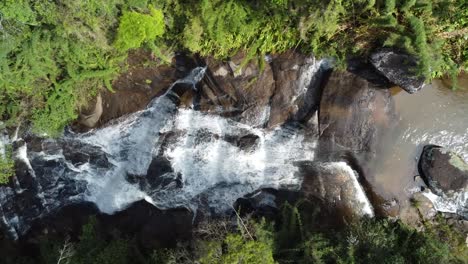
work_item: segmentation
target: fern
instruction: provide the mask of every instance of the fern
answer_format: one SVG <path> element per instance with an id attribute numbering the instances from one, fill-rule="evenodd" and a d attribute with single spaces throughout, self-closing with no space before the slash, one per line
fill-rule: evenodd
<path id="1" fill-rule="evenodd" d="M 161 10 L 150 8 L 150 14 L 148 15 L 132 11 L 124 13 L 120 21 L 115 45 L 119 50 L 124 51 L 140 47 L 145 42 L 155 41 L 157 37 L 161 36 L 164 32 L 164 18 Z"/>

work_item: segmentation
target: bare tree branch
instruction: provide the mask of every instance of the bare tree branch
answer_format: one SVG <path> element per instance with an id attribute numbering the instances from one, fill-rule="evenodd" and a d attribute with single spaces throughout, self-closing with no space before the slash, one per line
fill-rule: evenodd
<path id="1" fill-rule="evenodd" d="M 67 237 L 62 247 L 59 252 L 59 257 L 57 261 L 57 264 L 68 264 L 70 259 L 74 254 L 74 250 L 73 245 L 70 241 L 70 239 L 71 238 Z"/>

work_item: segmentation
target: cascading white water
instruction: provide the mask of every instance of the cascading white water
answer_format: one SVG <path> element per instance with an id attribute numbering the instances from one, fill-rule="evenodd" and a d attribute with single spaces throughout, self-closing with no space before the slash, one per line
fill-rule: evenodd
<path id="1" fill-rule="evenodd" d="M 266 187 L 299 189 L 302 180 L 296 174 L 298 168 L 292 164 L 300 160 L 312 160 L 316 144 L 315 139 L 311 141 L 305 136 L 305 132 L 298 127 L 291 126 L 278 128 L 272 131 L 265 131 L 257 129 L 223 118 L 204 114 L 191 110 L 181 110 L 175 119 L 173 130 L 180 131 L 181 135 L 176 143 L 170 146 L 167 152 L 167 156 L 176 173 L 181 173 L 184 191 L 179 195 L 175 195 L 171 202 L 182 204 L 194 199 L 199 195 L 209 190 L 211 195 L 207 198 L 212 201 L 222 201 L 222 204 L 213 204 L 213 207 L 220 211 L 230 207 L 236 199 L 257 189 Z M 256 145 L 253 149 L 243 150 L 222 139 L 227 135 L 237 137 L 246 133 L 258 137 Z M 199 135 L 205 131 L 209 131 L 208 138 L 201 142 L 197 142 Z M 218 191 L 215 187 L 220 185 L 229 186 L 240 186 L 226 192 L 225 187 Z M 224 199 L 219 199 L 220 194 Z"/>
<path id="2" fill-rule="evenodd" d="M 190 109 L 178 109 L 178 97 L 170 88 L 166 94 L 154 99 L 145 110 L 123 117 L 109 125 L 83 134 L 67 133 L 61 138 L 41 140 L 41 151 L 30 149 L 27 142 L 17 139 L 22 144 L 16 151 L 17 160 L 23 164 L 26 180 L 20 180 L 19 186 L 13 187 L 8 186 L 2 187 L 3 201 L 14 200 L 18 192 L 26 184 L 34 184 L 34 208 L 19 208 L 2 213 L 6 225 L 12 227 L 11 233 L 24 233 L 31 221 L 65 205 L 85 201 L 95 203 L 100 211 L 110 214 L 123 209 L 134 202 L 143 199 L 161 208 L 188 207 L 194 210 L 201 205 L 212 212 L 219 213 L 229 210 L 237 198 L 261 188 L 271 187 L 276 188 L 299 189 L 303 181 L 294 162 L 304 160 L 313 160 L 317 137 L 315 130 L 303 128 L 300 124 L 290 123 L 271 130 L 261 129 L 218 116 L 203 113 Z M 196 68 L 189 76 L 173 84 L 187 84 L 195 90 L 195 84 L 204 74 L 205 68 Z M 305 92 L 313 75 L 320 65 L 320 61 L 302 73 L 300 89 Z M 155 175 L 149 172 L 154 167 L 158 170 L 166 165 L 153 162 L 165 159 L 170 171 Z M 25 215 L 16 215 L 20 210 L 28 210 Z M 13 203 L 7 206 L 17 206 Z"/>
<path id="3" fill-rule="evenodd" d="M 174 116 L 168 113 L 168 109 L 173 109 L 171 100 L 158 97 L 151 107 L 111 126 L 80 136 L 79 140 L 92 145 L 100 146 L 107 154 L 114 167 L 101 176 L 88 164 L 84 164 L 77 168 L 80 172 L 78 177 L 88 183 L 86 199 L 97 204 L 100 210 L 107 213 L 112 213 L 137 200 L 145 199 L 162 208 L 167 208 L 179 206 L 196 207 L 198 195 L 210 191 L 209 200 L 214 202 L 210 205 L 221 211 L 229 208 L 237 198 L 262 187 L 272 187 L 299 188 L 302 180 L 296 176 L 297 168 L 292 164 L 299 160 L 312 160 L 316 143 L 314 138 L 311 142 L 306 142 L 305 132 L 298 127 L 290 126 L 269 131 L 253 128 L 222 117 L 205 114 L 189 109 L 182 109 Z M 135 185 L 129 183 L 126 179 L 126 174 L 145 175 L 155 153 L 160 153 L 159 134 L 167 131 L 178 131 L 178 136 L 175 144 L 168 146 L 164 153 L 176 173 L 180 173 L 183 187 L 179 189 L 160 190 L 151 194 L 144 193 Z M 247 134 L 258 137 L 255 149 L 243 150 L 222 139 L 227 135 L 237 137 Z M 216 187 L 221 185 L 225 186 L 218 191 Z M 223 204 L 215 204 L 219 200 Z"/>
<path id="4" fill-rule="evenodd" d="M 327 165 L 332 167 L 336 170 L 342 170 L 345 175 L 349 175 L 354 191 L 355 199 L 350 199 L 349 203 L 354 203 L 358 204 L 353 207 L 359 209 L 358 214 L 362 216 L 366 215 L 370 217 L 374 217 L 374 210 L 369 200 L 364 191 L 363 187 L 359 184 L 358 179 L 359 176 L 357 174 L 349 165 L 344 162 L 334 162 Z"/>

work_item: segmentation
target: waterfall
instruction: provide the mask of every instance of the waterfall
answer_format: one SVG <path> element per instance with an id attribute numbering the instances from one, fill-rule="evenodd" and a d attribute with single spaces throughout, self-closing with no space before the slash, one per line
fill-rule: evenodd
<path id="1" fill-rule="evenodd" d="M 250 126 L 226 118 L 189 109 L 178 109 L 178 95 L 170 89 L 181 84 L 187 84 L 195 90 L 195 84 L 201 80 L 206 69 L 200 67 L 193 70 L 189 76 L 175 82 L 165 94 L 152 100 L 144 110 L 120 118 L 104 127 L 80 134 L 68 131 L 62 137 L 55 139 L 40 139 L 40 144 L 32 148 L 19 137 L 16 142 L 21 145 L 16 151 L 16 159 L 19 167 L 18 185 L 0 186 L 1 205 L 10 209 L 2 211 L 2 220 L 16 238 L 25 233 L 33 221 L 69 204 L 88 202 L 94 203 L 101 212 L 111 214 L 124 209 L 131 204 L 143 199 L 160 208 L 188 207 L 195 211 L 201 206 L 213 213 L 223 213 L 230 209 L 237 198 L 261 188 L 284 188 L 299 191 L 302 180 L 295 165 L 296 161 L 314 159 L 317 137 L 315 133 L 296 123 L 289 123 L 270 130 Z M 20 190 L 24 191 L 25 196 L 17 196 Z M 316 67 L 309 67 L 311 71 L 316 72 Z"/>

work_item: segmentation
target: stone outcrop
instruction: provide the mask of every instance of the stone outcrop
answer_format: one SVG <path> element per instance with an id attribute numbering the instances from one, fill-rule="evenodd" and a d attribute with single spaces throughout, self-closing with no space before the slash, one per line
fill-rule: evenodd
<path id="1" fill-rule="evenodd" d="M 316 155 L 319 160 L 329 162 L 346 161 L 359 175 L 362 183 L 378 214 L 385 214 L 388 201 L 376 194 L 374 190 L 381 189 L 376 180 L 376 164 L 379 160 L 379 153 L 383 150 L 382 141 L 396 124 L 396 114 L 393 100 L 389 90 L 381 88 L 377 85 L 366 80 L 348 71 L 335 71 L 331 75 L 327 83 L 323 89 L 319 114 L 319 147 Z"/>
<path id="2" fill-rule="evenodd" d="M 389 90 L 379 89 L 372 84 L 353 73 L 337 71 L 332 73 L 328 82 L 324 88 L 320 105 L 319 120 L 319 130 L 320 134 L 319 145 L 319 157 L 327 161 L 333 161 L 344 160 L 343 155 L 350 153 L 358 162 L 361 167 L 373 162 L 376 158 L 380 147 L 379 143 L 386 132 L 394 126 L 396 116 L 393 101 Z M 372 175 L 372 171 L 368 168 L 364 168 L 364 173 Z"/>
<path id="3" fill-rule="evenodd" d="M 178 241 L 188 240 L 192 237 L 193 215 L 188 209 L 180 208 L 176 208 L 168 210 L 161 210 L 150 204 L 145 201 L 137 201 L 124 210 L 113 215 L 100 213 L 93 203 L 84 202 L 76 204 L 66 205 L 53 213 L 48 215 L 33 222 L 30 231 L 21 238 L 20 243 L 33 244 L 39 245 L 41 235 L 47 234 L 51 236 L 65 237 L 70 236 L 74 239 L 78 238 L 84 224 L 88 223 L 91 217 L 95 217 L 96 221 L 95 231 L 102 235 L 109 237 L 115 237 L 117 233 L 120 238 L 133 238 L 141 248 L 153 250 L 160 248 L 174 247 Z"/>
<path id="4" fill-rule="evenodd" d="M 295 52 L 289 52 L 267 58 L 262 68 L 258 62 L 251 62 L 243 66 L 245 56 L 241 53 L 235 56 L 229 62 L 222 62 L 209 58 L 205 59 L 209 70 L 199 93 L 192 101 L 195 108 L 207 112 L 231 117 L 237 121 L 253 126 L 266 127 L 278 126 L 288 120 L 306 122 L 315 112 L 318 108 L 323 80 L 326 79 L 329 66 L 325 63 L 319 63 L 312 58 Z"/>
<path id="5" fill-rule="evenodd" d="M 293 204 L 300 199 L 300 193 L 296 191 L 283 190 L 279 190 L 268 188 L 264 189 L 261 189 L 254 192 L 243 197 L 241 197 L 235 202 L 234 207 L 242 216 L 251 214 L 256 217 L 266 217 L 270 219 L 276 219 L 279 215 L 277 214 L 281 211 L 281 206 L 286 202 L 290 204 Z"/>
<path id="6" fill-rule="evenodd" d="M 351 167 L 344 162 L 332 162 L 328 163 L 314 162 L 304 162 L 299 165 L 299 172 L 304 178 L 301 190 L 306 198 L 318 200 L 326 210 L 331 211 L 347 219 L 351 219 L 357 216 L 373 216 L 374 212 L 371 204 L 358 180 L 359 176 Z"/>
<path id="7" fill-rule="evenodd" d="M 102 97 L 99 93 L 98 95 L 95 99 L 95 103 L 94 107 L 91 108 L 93 109 L 86 109 L 81 111 L 80 115 L 78 120 L 79 124 L 83 125 L 88 128 L 92 128 L 95 127 L 98 123 L 101 117 L 103 112 Z"/>
<path id="8" fill-rule="evenodd" d="M 422 89 L 424 82 L 424 77 L 419 76 L 416 72 L 417 62 L 416 58 L 408 54 L 391 49 L 382 49 L 370 55 L 370 61 L 377 71 L 388 79 L 389 82 L 399 86 L 410 94 L 414 93 Z"/>
<path id="9" fill-rule="evenodd" d="M 80 116 L 73 128 L 78 131 L 85 131 L 91 128 L 105 124 L 111 120 L 145 109 L 148 104 L 154 97 L 162 95 L 165 91 L 174 81 L 187 75 L 191 70 L 197 66 L 193 59 L 183 54 L 177 54 L 170 65 L 160 64 L 149 52 L 137 51 L 130 55 L 127 63 L 129 68 L 112 82 L 112 91 L 103 88 L 99 96 L 95 99 L 89 102 L 89 106 L 82 109 Z"/>
<path id="10" fill-rule="evenodd" d="M 468 192 L 468 164 L 457 154 L 443 147 L 434 145 L 426 145 L 423 149 L 419 163 L 419 170 L 424 180 L 431 190 L 433 192 L 440 195 L 445 194 L 449 194 L 453 192 L 459 192 L 463 191 Z"/>

